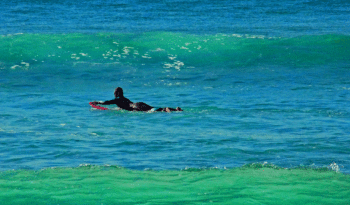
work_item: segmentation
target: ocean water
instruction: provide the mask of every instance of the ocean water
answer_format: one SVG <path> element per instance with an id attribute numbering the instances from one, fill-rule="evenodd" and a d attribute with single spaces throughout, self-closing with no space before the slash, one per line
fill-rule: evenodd
<path id="1" fill-rule="evenodd" d="M 326 1 L 321 0 L 243 1 L 204 1 L 188 0 L 138 1 L 84 0 L 80 1 L 19 0 L 0 3 L 0 104 L 0 204 L 272 204 L 350 204 L 350 107 L 350 23 L 349 18 L 350 2 L 342 0 Z M 154 113 L 119 111 L 111 104 L 106 111 L 92 109 L 88 102 L 112 100 L 115 87 L 122 87 L 126 97 L 135 102 L 144 102 L 155 107 L 181 107 L 184 112 Z"/>

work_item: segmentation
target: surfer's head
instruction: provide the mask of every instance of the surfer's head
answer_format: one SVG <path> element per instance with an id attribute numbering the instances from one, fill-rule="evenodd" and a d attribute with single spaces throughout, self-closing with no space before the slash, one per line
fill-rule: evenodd
<path id="1" fill-rule="evenodd" d="M 123 91 L 121 87 L 117 87 L 119 88 L 116 88 L 114 94 L 116 98 L 119 97 L 123 97 Z"/>

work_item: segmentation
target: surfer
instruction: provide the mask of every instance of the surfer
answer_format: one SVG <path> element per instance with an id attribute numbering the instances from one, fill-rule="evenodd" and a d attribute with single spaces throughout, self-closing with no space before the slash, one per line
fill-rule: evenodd
<path id="1" fill-rule="evenodd" d="M 107 105 L 116 104 L 119 108 L 130 111 L 157 111 L 157 112 L 161 111 L 165 112 L 178 111 L 184 111 L 179 107 L 175 108 L 170 108 L 168 107 L 155 109 L 155 108 L 145 103 L 141 102 L 134 103 L 128 99 L 129 98 L 124 97 L 123 90 L 121 87 L 117 87 L 119 88 L 116 88 L 114 93 L 115 99 L 107 101 L 101 102 L 93 102 L 94 105 L 100 104 L 103 105 Z"/>

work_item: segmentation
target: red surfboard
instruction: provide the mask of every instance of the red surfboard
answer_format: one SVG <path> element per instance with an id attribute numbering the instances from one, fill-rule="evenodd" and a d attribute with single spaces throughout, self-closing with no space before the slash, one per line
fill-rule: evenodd
<path id="1" fill-rule="evenodd" d="M 90 106 L 96 109 L 103 110 L 108 110 L 108 108 L 102 107 L 97 105 L 93 102 L 89 102 Z"/>

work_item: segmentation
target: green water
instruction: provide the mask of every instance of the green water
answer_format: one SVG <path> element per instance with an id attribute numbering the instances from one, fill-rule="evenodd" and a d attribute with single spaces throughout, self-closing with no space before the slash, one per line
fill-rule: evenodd
<path id="1" fill-rule="evenodd" d="M 213 203 L 220 204 L 341 204 L 350 204 L 350 176 L 333 171 L 317 169 L 285 169 L 272 166 L 265 166 L 261 164 L 257 166 L 249 166 L 232 169 L 190 169 L 178 171 L 167 170 L 159 171 L 148 170 L 140 171 L 111 166 L 83 166 L 75 168 L 49 168 L 38 171 L 26 170 L 5 171 L 0 173 L 0 204 L 209 204 Z"/>
<path id="2" fill-rule="evenodd" d="M 74 65 L 78 63 L 93 65 L 100 63 L 118 65 L 137 65 L 154 64 L 167 69 L 174 68 L 178 70 L 183 67 L 203 67 L 212 65 L 221 66 L 228 66 L 232 68 L 239 66 L 254 66 L 264 64 L 295 66 L 305 66 L 331 64 L 346 64 L 349 54 L 350 37 L 343 35 L 304 36 L 292 38 L 280 38 L 245 35 L 228 35 L 224 34 L 210 35 L 194 35 L 164 32 L 146 32 L 141 34 L 124 34 L 110 33 L 88 34 L 24 34 L 0 36 L 0 69 L 30 69 L 37 68 L 45 64 Z"/>
<path id="3" fill-rule="evenodd" d="M 0 102 L 3 106 L 0 110 L 0 205 L 67 204 L 292 204 L 349 204 L 350 198 L 350 119 L 350 71 L 349 0 L 288 0 L 276 1 L 238 0 L 232 1 L 184 0 L 141 1 L 91 0 L 84 1 L 17 0 L 0 2 Z M 156 107 L 183 107 L 184 113 L 134 113 L 92 110 L 87 102 L 110 100 L 116 87 L 123 87 L 125 96 L 136 102 L 144 102 Z M 305 165 L 309 168 L 294 168 Z M 106 164 L 122 166 L 102 166 Z"/>

